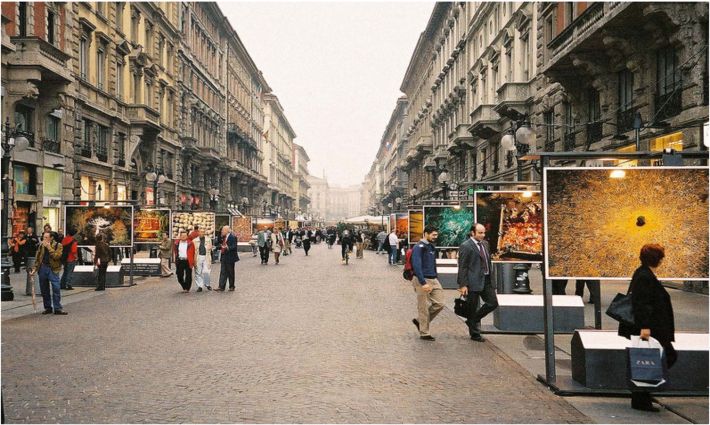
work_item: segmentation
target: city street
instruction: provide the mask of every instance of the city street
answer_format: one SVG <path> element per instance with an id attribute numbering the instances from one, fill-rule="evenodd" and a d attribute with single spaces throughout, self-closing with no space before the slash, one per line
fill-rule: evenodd
<path id="1" fill-rule="evenodd" d="M 324 244 L 316 245 L 307 258 L 300 249 L 277 265 L 263 266 L 247 253 L 237 265 L 237 292 L 183 293 L 174 278 L 149 278 L 131 288 L 114 290 L 67 305 L 68 317 L 30 315 L 2 322 L 3 394 L 7 422 L 366 422 L 373 423 L 420 422 L 574 423 L 591 421 L 560 397 L 556 396 L 489 342 L 476 344 L 468 339 L 466 328 L 450 309 L 445 309 L 431 326 L 437 342 L 422 342 L 410 320 L 415 315 L 415 297 L 409 284 L 401 279 L 401 267 L 388 267 L 383 259 L 368 250 L 364 258 L 341 266 L 339 249 L 328 250 Z"/>

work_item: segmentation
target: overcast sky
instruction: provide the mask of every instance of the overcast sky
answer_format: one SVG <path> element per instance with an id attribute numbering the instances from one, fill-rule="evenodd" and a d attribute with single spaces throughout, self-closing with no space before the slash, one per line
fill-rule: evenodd
<path id="1" fill-rule="evenodd" d="M 314 2 L 223 2 L 219 4 L 284 108 L 286 116 L 297 135 L 296 143 L 304 146 L 310 158 L 309 170 L 312 175 L 322 177 L 324 169 L 330 185 L 361 184 L 373 160 L 386 125 L 401 93 L 399 88 L 420 33 L 424 30 L 433 7 L 432 2 L 358 2 L 336 3 Z"/>

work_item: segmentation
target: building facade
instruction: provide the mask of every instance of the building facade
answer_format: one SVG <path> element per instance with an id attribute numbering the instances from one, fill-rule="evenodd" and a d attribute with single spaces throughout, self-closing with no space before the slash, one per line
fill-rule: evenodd
<path id="1" fill-rule="evenodd" d="M 299 214 L 303 214 L 307 213 L 309 209 L 309 205 L 311 201 L 308 192 L 310 185 L 308 181 L 308 163 L 310 160 L 304 148 L 299 145 L 294 143 L 293 156 L 294 173 L 293 176 L 293 191 L 295 198 L 294 210 Z"/>
<path id="2" fill-rule="evenodd" d="M 309 186 L 307 193 L 310 201 L 309 208 L 310 213 L 317 221 L 321 222 L 325 220 L 327 216 L 329 201 L 328 195 L 329 191 L 329 186 L 325 176 L 322 179 L 312 175 L 308 175 L 307 179 Z"/>
<path id="3" fill-rule="evenodd" d="M 534 141 L 528 148 L 533 151 L 569 151 L 582 150 L 631 152 L 637 150 L 705 150 L 702 126 L 708 122 L 708 76 L 707 65 L 708 3 L 592 2 L 561 3 L 541 2 L 458 2 L 435 4 L 429 21 L 418 41 L 400 88 L 408 101 L 406 112 L 399 116 L 407 149 L 388 154 L 382 141 L 364 184 L 369 212 L 387 210 L 395 177 L 391 172 L 392 155 L 403 155 L 401 169 L 407 172 L 409 203 L 441 198 L 468 188 L 485 181 L 528 181 L 541 179 L 531 161 L 518 161 L 515 150 L 506 150 L 500 139 L 524 126 L 534 133 Z M 390 121 L 386 131 L 401 125 Z"/>
<path id="4" fill-rule="evenodd" d="M 263 167 L 268 180 L 268 188 L 261 201 L 263 210 L 270 210 L 272 214 L 275 213 L 284 215 L 294 211 L 295 197 L 293 186 L 294 172 L 293 159 L 294 141 L 296 135 L 287 119 L 277 96 L 268 93 L 265 97 L 265 151 Z"/>
<path id="5" fill-rule="evenodd" d="M 225 212 L 230 204 L 250 214 L 262 214 L 262 202 L 266 197 L 273 209 L 294 208 L 293 171 L 293 132 L 275 96 L 232 27 L 215 2 L 3 2 L 2 7 L 2 120 L 10 125 L 11 132 L 25 135 L 31 143 L 29 149 L 12 152 L 11 222 L 18 228 L 48 224 L 57 229 L 63 225 L 62 201 L 132 201 L 142 206 L 162 206 L 177 209 L 209 209 Z M 271 145 L 276 156 L 273 191 L 267 185 L 266 151 Z M 266 112 L 270 101 L 275 120 L 267 121 Z"/>
<path id="6" fill-rule="evenodd" d="M 328 191 L 328 202 L 326 214 L 326 220 L 333 221 L 338 221 L 353 217 L 360 215 L 361 184 L 345 187 L 330 187 Z"/>

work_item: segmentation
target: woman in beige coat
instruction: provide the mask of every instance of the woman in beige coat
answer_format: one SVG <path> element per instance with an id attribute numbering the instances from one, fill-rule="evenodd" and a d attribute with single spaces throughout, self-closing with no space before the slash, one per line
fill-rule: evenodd
<path id="1" fill-rule="evenodd" d="M 197 286 L 197 292 L 202 292 L 204 287 L 211 292 L 210 279 L 212 243 L 210 238 L 204 236 L 204 229 L 199 229 L 199 236 L 194 238 L 192 241 L 195 247 L 195 257 L 194 280 Z"/>
<path id="2" fill-rule="evenodd" d="M 272 249 L 274 256 L 275 260 L 275 264 L 279 265 L 279 258 L 281 253 L 284 246 L 284 239 L 280 229 L 276 229 L 271 233 Z"/>

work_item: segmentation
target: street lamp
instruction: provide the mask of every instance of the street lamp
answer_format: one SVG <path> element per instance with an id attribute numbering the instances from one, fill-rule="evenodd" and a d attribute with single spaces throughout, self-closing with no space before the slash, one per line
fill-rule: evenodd
<path id="1" fill-rule="evenodd" d="M 145 177 L 148 183 L 152 183 L 153 187 L 153 201 L 155 206 L 159 205 L 158 189 L 158 185 L 164 183 L 166 179 L 166 177 L 163 173 L 162 169 L 154 169 L 152 165 L 149 163 Z"/>
<path id="2" fill-rule="evenodd" d="M 210 188 L 212 189 L 209 189 L 208 193 L 210 196 L 210 209 L 214 211 L 215 210 L 216 210 L 220 192 L 219 189 L 215 188 Z"/>
<path id="3" fill-rule="evenodd" d="M 267 202 L 268 201 L 264 200 L 262 202 L 262 215 L 265 216 L 266 216 L 267 206 Z"/>
<path id="4" fill-rule="evenodd" d="M 7 117 L 4 130 L 5 136 L 2 141 L 2 171 L 7 174 L 2 175 L 2 197 L 3 201 L 1 218 L 2 222 L 1 227 L 1 236 L 2 276 L 1 280 L 2 292 L 2 300 L 13 300 L 14 296 L 9 278 L 10 264 L 10 251 L 8 243 L 9 208 L 10 178 L 10 161 L 11 157 L 10 152 L 14 149 L 18 152 L 26 150 L 30 144 L 29 140 L 21 134 L 17 126 L 14 130 L 10 128 L 10 124 L 9 117 Z"/>
<path id="5" fill-rule="evenodd" d="M 511 127 L 501 139 L 500 143 L 501 147 L 504 151 L 516 151 L 517 173 L 517 180 L 522 181 L 522 170 L 521 157 L 525 155 L 529 152 L 531 146 L 535 146 L 536 137 L 536 133 L 531 129 L 529 120 L 526 114 L 523 118 L 517 121 L 511 121 Z"/>
<path id="6" fill-rule="evenodd" d="M 247 209 L 249 204 L 249 200 L 246 196 L 241 198 L 241 202 L 242 212 L 244 213 L 248 212 L 246 211 Z"/>
<path id="7" fill-rule="evenodd" d="M 96 189 L 96 190 L 98 194 L 98 199 L 96 200 L 102 200 L 102 189 L 103 191 L 101 184 L 97 184 Z"/>
<path id="8" fill-rule="evenodd" d="M 416 198 L 418 194 L 418 189 L 416 183 L 415 184 L 414 182 L 413 187 L 410 191 L 410 195 L 412 199 L 412 203 L 416 202 Z"/>
<path id="9" fill-rule="evenodd" d="M 401 205 L 402 199 L 401 197 L 397 197 L 395 200 L 396 206 L 396 210 L 400 210 L 399 209 Z"/>
<path id="10" fill-rule="evenodd" d="M 443 199 L 446 200 L 448 199 L 447 193 L 448 185 L 450 178 L 449 174 L 445 166 L 444 167 L 438 177 L 438 182 L 441 184 L 443 192 Z"/>

